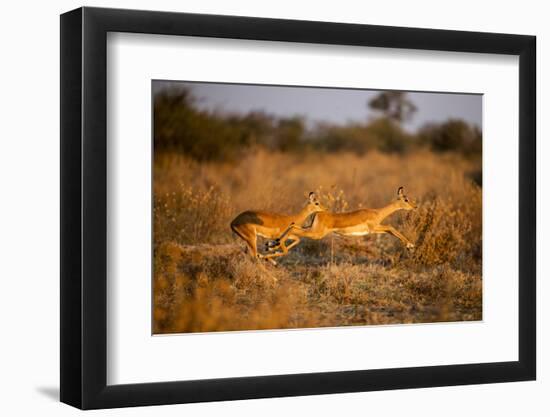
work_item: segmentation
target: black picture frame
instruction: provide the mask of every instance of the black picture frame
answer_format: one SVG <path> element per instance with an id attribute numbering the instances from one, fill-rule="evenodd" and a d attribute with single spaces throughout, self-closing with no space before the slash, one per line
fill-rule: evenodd
<path id="1" fill-rule="evenodd" d="M 532 36 L 287 20 L 95 8 L 84 7 L 61 15 L 61 358 L 61 401 L 81 409 L 89 409 L 337 393 L 534 380 L 536 376 L 536 118 L 536 38 Z M 108 32 L 122 32 L 345 45 L 517 55 L 519 60 L 519 361 L 334 372 L 117 385 L 106 384 L 107 366 L 107 182 L 106 41 Z"/>

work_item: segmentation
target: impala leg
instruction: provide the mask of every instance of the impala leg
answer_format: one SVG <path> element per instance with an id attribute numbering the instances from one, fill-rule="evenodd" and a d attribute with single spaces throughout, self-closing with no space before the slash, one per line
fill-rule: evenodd
<path id="1" fill-rule="evenodd" d="M 280 242 L 279 242 L 276 240 L 270 240 L 265 243 L 265 251 L 270 252 L 276 251 L 280 246 Z"/>
<path id="2" fill-rule="evenodd" d="M 257 245 L 257 240 L 255 235 L 251 236 L 248 236 L 248 238 L 246 241 L 247 244 L 250 249 L 251 253 L 251 255 L 254 259 L 258 258 Z"/>
<path id="3" fill-rule="evenodd" d="M 255 231 L 249 228 L 243 227 L 232 226 L 231 227 L 234 233 L 243 240 L 246 244 L 245 253 L 247 248 L 250 252 L 251 256 L 256 259 L 258 254 L 257 253 L 257 240 Z"/>
<path id="4" fill-rule="evenodd" d="M 272 258 L 271 260 L 273 254 L 267 255 L 259 254 L 258 257 L 260 259 L 264 259 L 269 262 L 273 265 L 276 266 L 277 264 Z"/>
<path id="5" fill-rule="evenodd" d="M 266 242 L 265 247 L 267 251 L 275 251 L 283 246 L 283 245 L 287 240 L 291 240 L 293 242 L 286 246 L 287 250 L 288 250 L 297 245 L 300 241 L 300 239 L 296 236 L 289 237 L 287 236 L 285 237 L 280 237 L 270 241 Z"/>
<path id="6" fill-rule="evenodd" d="M 291 244 L 287 246 L 287 251 L 291 249 L 300 243 L 300 238 L 296 236 L 295 235 L 294 240 Z"/>
<path id="7" fill-rule="evenodd" d="M 273 251 L 281 247 L 282 243 L 286 241 L 288 234 L 294 229 L 300 229 L 301 231 L 301 227 L 296 226 L 295 223 L 291 223 L 288 228 L 284 230 L 282 234 L 277 238 L 273 240 L 266 242 L 265 246 L 266 250 L 271 251 Z"/>
<path id="8" fill-rule="evenodd" d="M 379 225 L 374 229 L 374 233 L 388 233 L 401 240 L 403 244 L 407 247 L 405 248 L 410 249 L 414 248 L 414 244 L 408 240 L 405 236 L 396 230 L 393 226 L 387 225 Z"/>
<path id="9" fill-rule="evenodd" d="M 302 227 L 296 226 L 293 222 L 279 237 L 272 241 L 267 243 L 268 247 L 273 250 L 278 248 L 284 245 L 286 238 L 291 231 L 305 231 L 305 229 L 300 228 Z M 299 238 L 295 235 L 294 238 L 298 238 L 298 242 L 299 242 Z M 292 245 L 292 247 L 296 245 L 290 244 Z"/>
<path id="10" fill-rule="evenodd" d="M 281 252 L 276 252 L 266 255 L 262 256 L 264 257 L 262 258 L 269 259 L 286 255 L 290 249 L 297 245 L 300 241 L 301 240 L 297 237 L 292 236 L 292 240 L 293 240 L 291 244 L 287 246 L 286 246 L 284 242 L 282 240 L 279 244 L 279 248 L 281 249 Z"/>
<path id="11" fill-rule="evenodd" d="M 302 230 L 302 228 L 298 226 L 297 226 L 293 223 L 274 241 L 278 244 L 280 244 L 286 240 L 286 237 L 291 231 L 296 230 Z"/>

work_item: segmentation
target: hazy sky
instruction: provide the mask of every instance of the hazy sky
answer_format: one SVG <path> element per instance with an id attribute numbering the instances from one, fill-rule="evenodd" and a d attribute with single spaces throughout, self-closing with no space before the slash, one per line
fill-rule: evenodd
<path id="1" fill-rule="evenodd" d="M 199 107 L 207 109 L 228 112 L 246 113 L 250 111 L 261 111 L 278 116 L 302 115 L 310 123 L 321 121 L 336 123 L 344 123 L 350 121 L 365 121 L 377 114 L 367 107 L 368 101 L 378 94 L 378 90 L 364 90 L 298 87 L 264 86 L 257 85 L 181 82 L 153 81 L 153 89 L 155 93 L 170 86 L 184 85 L 190 88 L 198 100 Z M 482 127 L 482 96 L 475 94 L 459 94 L 411 92 L 408 97 L 417 107 L 417 111 L 410 122 L 404 125 L 409 130 L 414 130 L 428 122 L 441 122 L 451 118 L 460 118 L 478 126 Z"/>

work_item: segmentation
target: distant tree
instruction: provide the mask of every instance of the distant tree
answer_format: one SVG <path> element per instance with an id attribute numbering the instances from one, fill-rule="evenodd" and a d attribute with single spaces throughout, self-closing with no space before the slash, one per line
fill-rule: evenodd
<path id="1" fill-rule="evenodd" d="M 155 151 L 174 151 L 184 153 L 197 160 L 230 160 L 235 158 L 243 148 L 256 143 L 263 127 L 259 123 L 253 124 L 247 119 L 240 116 L 225 115 L 197 108 L 197 100 L 190 90 L 185 88 L 176 88 L 159 92 L 155 97 L 154 104 L 154 141 Z"/>
<path id="2" fill-rule="evenodd" d="M 377 149 L 383 152 L 390 153 L 404 153 L 409 149 L 413 142 L 413 136 L 406 133 L 398 123 L 393 123 L 391 118 L 384 117 L 382 118 L 378 118 L 367 125 L 365 131 L 369 137 L 375 140 Z"/>
<path id="3" fill-rule="evenodd" d="M 400 123 L 411 119 L 413 115 L 417 110 L 417 108 L 406 96 L 406 92 L 392 91 L 384 91 L 379 94 L 368 102 L 368 106 L 372 109 L 380 112 L 387 118 Z"/>
<path id="4" fill-rule="evenodd" d="M 277 149 L 285 152 L 298 150 L 303 142 L 305 127 L 304 119 L 298 115 L 293 117 L 280 119 L 278 123 L 275 138 L 275 145 Z"/>
<path id="5" fill-rule="evenodd" d="M 481 131 L 477 126 L 473 126 L 460 119 L 450 119 L 445 122 L 438 124 L 427 124 L 422 127 L 418 133 L 420 143 L 428 145 L 435 152 L 457 151 L 467 155 L 477 155 L 481 154 L 482 148 L 482 135 Z"/>

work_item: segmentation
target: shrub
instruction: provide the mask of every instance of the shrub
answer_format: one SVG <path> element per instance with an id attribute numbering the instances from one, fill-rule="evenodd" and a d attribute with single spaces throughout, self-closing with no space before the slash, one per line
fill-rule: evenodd
<path id="1" fill-rule="evenodd" d="M 482 147 L 481 131 L 476 127 L 468 124 L 462 120 L 452 119 L 440 124 L 429 124 L 420 129 L 418 134 L 420 143 L 426 144 L 433 150 L 437 152 L 453 151 L 457 151 L 467 155 L 481 155 Z"/>
<path id="2" fill-rule="evenodd" d="M 182 244 L 188 244 L 220 242 L 220 237 L 226 235 L 228 226 L 224 220 L 229 216 L 230 206 L 228 197 L 221 192 L 216 187 L 212 186 L 205 190 L 198 189 L 188 186 L 181 185 L 175 191 L 159 195 L 155 194 L 153 211 L 154 231 L 154 242 L 172 241 Z"/>
<path id="3" fill-rule="evenodd" d="M 408 216 L 404 224 L 404 228 L 414 241 L 416 246 L 409 256 L 409 264 L 412 260 L 416 265 L 429 266 L 448 264 L 465 271 L 477 271 L 481 274 L 481 235 L 482 231 L 481 206 L 481 188 L 465 179 L 462 195 L 440 196 L 434 196 L 423 202 L 416 211 Z"/>
<path id="4" fill-rule="evenodd" d="M 154 102 L 154 147 L 156 152 L 171 151 L 183 153 L 199 161 L 208 161 L 235 160 L 246 148 L 259 143 L 262 144 L 268 134 L 273 128 L 273 119 L 260 113 L 251 113 L 245 116 L 216 114 L 200 109 L 196 106 L 196 99 L 188 89 L 181 88 L 161 92 L 156 95 Z"/>
<path id="5" fill-rule="evenodd" d="M 400 126 L 398 122 L 385 117 L 382 117 L 365 124 L 353 123 L 341 126 L 337 125 L 320 124 L 312 135 L 312 140 L 316 148 L 330 152 L 336 152 L 351 151 L 361 155 L 369 151 L 376 150 L 388 153 L 404 153 L 415 145 L 414 136 L 406 133 Z"/>
<path id="6" fill-rule="evenodd" d="M 403 153 L 413 146 L 414 137 L 406 133 L 397 122 L 391 119 L 383 117 L 374 120 L 366 126 L 366 131 L 367 135 L 371 136 L 376 144 L 376 148 L 382 152 L 393 153 Z"/>

